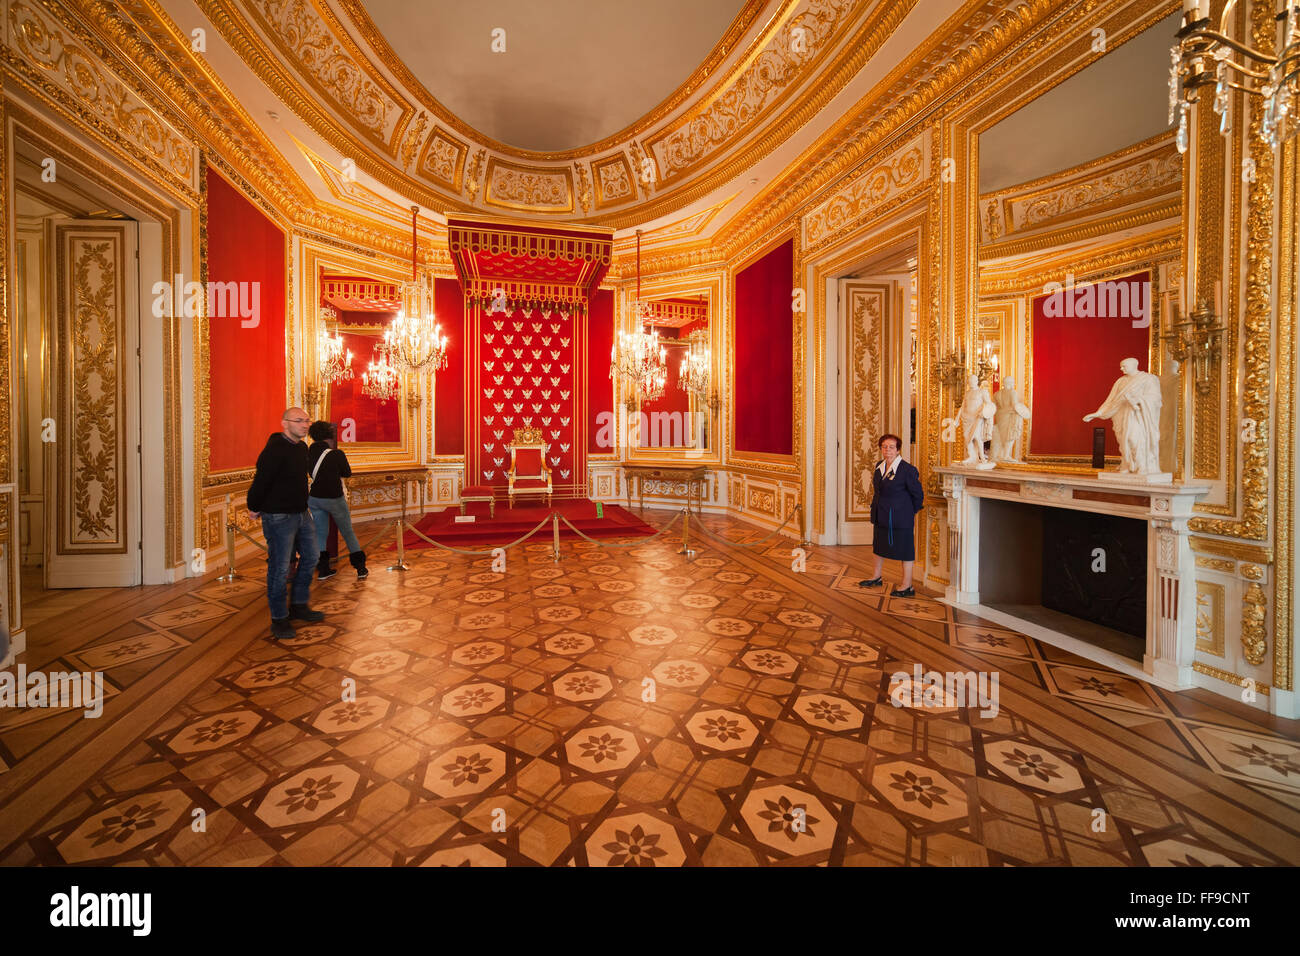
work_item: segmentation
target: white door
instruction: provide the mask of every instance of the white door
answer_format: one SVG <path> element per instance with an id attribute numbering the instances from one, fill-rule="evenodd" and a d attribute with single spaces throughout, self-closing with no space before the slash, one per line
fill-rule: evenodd
<path id="1" fill-rule="evenodd" d="M 132 222 L 105 220 L 57 220 L 50 222 L 49 258 L 53 298 L 51 365 L 49 369 L 51 421 L 43 423 L 50 440 L 45 443 L 46 512 L 45 583 L 52 588 L 134 586 L 142 581 L 139 398 L 139 312 L 137 270 L 137 225 Z"/>

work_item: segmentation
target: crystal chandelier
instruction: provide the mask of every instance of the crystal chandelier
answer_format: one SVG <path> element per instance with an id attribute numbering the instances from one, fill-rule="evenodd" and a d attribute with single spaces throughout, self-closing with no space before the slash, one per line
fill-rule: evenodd
<path id="1" fill-rule="evenodd" d="M 1231 16 L 1237 0 L 1228 0 L 1220 17 L 1217 30 L 1212 27 L 1209 0 L 1184 0 L 1184 21 L 1171 52 L 1169 122 L 1178 117 L 1177 148 L 1184 154 L 1190 145 L 1190 106 L 1198 101 L 1200 88 L 1214 86 L 1213 111 L 1220 117 L 1219 132 L 1226 137 L 1231 132 L 1230 89 L 1264 98 L 1261 134 L 1271 148 L 1277 150 L 1285 140 L 1296 135 L 1298 127 L 1292 115 L 1300 89 L 1300 0 L 1286 0 L 1274 19 L 1282 24 L 1282 51 L 1276 56 L 1261 52 L 1231 38 Z M 1254 69 L 1231 58 L 1234 51 L 1254 63 Z"/>
<path id="2" fill-rule="evenodd" d="M 353 378 L 352 354 L 351 350 L 345 350 L 344 343 L 337 331 L 331 336 L 326 328 L 322 327 L 319 334 L 318 345 L 319 372 L 321 383 L 326 386 Z"/>
<path id="3" fill-rule="evenodd" d="M 401 309 L 385 330 L 383 351 L 387 360 L 402 371 L 415 373 L 427 371 L 432 373 L 447 366 L 448 339 L 441 332 L 434 309 L 434 283 L 431 275 L 418 273 L 416 258 L 416 218 L 419 206 L 412 206 L 412 279 L 401 286 Z"/>
<path id="4" fill-rule="evenodd" d="M 688 337 L 689 345 L 680 367 L 679 381 L 683 390 L 689 393 L 702 403 L 709 399 L 710 381 L 710 358 L 707 333 L 702 330 L 697 330 Z"/>
<path id="5" fill-rule="evenodd" d="M 666 348 L 660 346 L 657 330 L 646 331 L 645 326 L 653 314 L 650 304 L 641 299 L 640 266 L 640 245 L 641 231 L 637 230 L 637 295 L 632 309 L 636 332 L 620 332 L 611 353 L 610 378 L 620 380 L 629 391 L 627 402 L 629 407 L 634 407 L 637 399 L 643 402 L 653 401 L 663 396 L 667 377 Z"/>
<path id="6" fill-rule="evenodd" d="M 362 376 L 362 390 L 363 394 L 382 403 L 398 398 L 400 375 L 398 369 L 390 362 L 386 347 L 382 345 L 376 348 L 375 357 L 371 360 L 368 370 Z"/>

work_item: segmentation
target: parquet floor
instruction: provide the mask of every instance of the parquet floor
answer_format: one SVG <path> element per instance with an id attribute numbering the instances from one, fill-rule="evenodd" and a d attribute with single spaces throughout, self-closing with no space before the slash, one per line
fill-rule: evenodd
<path id="1" fill-rule="evenodd" d="M 678 554 L 676 532 L 626 549 L 564 543 L 560 563 L 541 542 L 513 550 L 505 574 L 492 573 L 489 560 L 431 551 L 408 552 L 409 573 L 385 573 L 392 555 L 373 555 L 371 577 L 358 583 L 349 568 L 314 589 L 313 604 L 329 617 L 281 644 L 269 641 L 261 565 L 249 563 L 245 579 L 110 592 L 42 619 L 29 632 L 28 670 L 99 669 L 111 695 L 99 720 L 43 709 L 0 714 L 0 864 L 724 865 L 1271 865 L 1300 863 L 1300 728 L 1202 692 L 1170 694 L 924 598 L 901 600 L 855 587 L 870 563 L 866 548 L 814 548 L 803 574 L 791 570 L 789 541 L 748 549 L 702 543 L 693 562 Z M 998 672 L 998 714 L 984 717 L 976 707 L 919 706 L 890 690 L 918 663 L 924 670 Z M 706 527 L 739 541 L 763 537 L 741 523 L 707 517 Z"/>

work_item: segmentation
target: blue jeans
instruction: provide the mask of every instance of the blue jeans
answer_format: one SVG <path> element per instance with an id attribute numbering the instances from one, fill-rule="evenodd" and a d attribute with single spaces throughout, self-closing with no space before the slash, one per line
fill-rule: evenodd
<path id="1" fill-rule="evenodd" d="M 333 515 L 335 523 L 344 539 L 350 553 L 360 551 L 361 547 L 353 531 L 348 504 L 345 497 L 329 498 L 309 497 L 308 503 L 314 522 L 319 551 L 325 551 L 329 525 L 329 517 Z"/>
<path id="2" fill-rule="evenodd" d="M 292 604 L 308 604 L 310 595 L 310 585 L 318 556 L 315 531 L 310 511 L 282 514 L 262 513 L 261 519 L 268 552 L 267 579 L 267 596 L 272 618 L 277 620 L 289 617 L 285 594 L 290 562 L 295 550 L 299 556 L 297 571 L 292 582 Z"/>

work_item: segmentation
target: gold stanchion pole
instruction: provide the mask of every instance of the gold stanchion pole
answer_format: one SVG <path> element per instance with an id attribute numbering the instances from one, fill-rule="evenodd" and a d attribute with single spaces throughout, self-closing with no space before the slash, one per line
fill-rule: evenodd
<path id="1" fill-rule="evenodd" d="M 562 558 L 560 552 L 559 539 L 559 522 L 558 515 L 552 512 L 553 548 L 553 562 L 559 562 Z"/>
<path id="2" fill-rule="evenodd" d="M 809 546 L 806 531 L 805 513 L 801 504 L 797 504 L 796 508 L 798 512 L 799 524 L 799 531 L 800 547 L 807 550 Z"/>
<path id="3" fill-rule="evenodd" d="M 397 524 L 397 537 L 396 546 L 397 550 L 396 563 L 390 566 L 385 570 L 403 572 L 410 570 L 404 561 L 404 537 L 406 522 L 405 500 L 406 496 L 406 484 L 404 480 L 400 484 L 400 517 Z"/>
<path id="4" fill-rule="evenodd" d="M 690 518 L 689 497 L 688 500 L 688 505 L 684 512 L 683 528 L 682 533 L 682 547 L 677 553 L 685 555 L 689 559 L 694 557 L 695 551 L 689 547 L 689 528 Z"/>
<path id="5" fill-rule="evenodd" d="M 233 514 L 231 508 L 233 496 L 228 494 L 226 498 L 226 513 L 227 517 L 226 528 L 226 549 L 228 568 L 226 575 L 218 576 L 217 581 L 231 582 L 238 576 L 235 566 L 235 527 Z"/>

